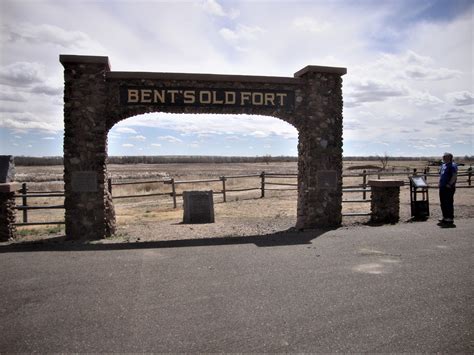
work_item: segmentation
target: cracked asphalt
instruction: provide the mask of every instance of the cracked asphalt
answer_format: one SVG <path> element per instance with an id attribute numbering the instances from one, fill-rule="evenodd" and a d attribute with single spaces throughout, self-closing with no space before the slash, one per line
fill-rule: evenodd
<path id="1" fill-rule="evenodd" d="M 105 243 L 83 244 L 66 242 L 18 245 L 0 244 L 0 352 L 349 352 L 473 352 L 473 242 L 474 219 L 456 220 L 456 228 L 440 229 L 433 220 L 377 227 L 359 226 L 327 231 L 287 231 L 263 236 L 134 243 Z"/>

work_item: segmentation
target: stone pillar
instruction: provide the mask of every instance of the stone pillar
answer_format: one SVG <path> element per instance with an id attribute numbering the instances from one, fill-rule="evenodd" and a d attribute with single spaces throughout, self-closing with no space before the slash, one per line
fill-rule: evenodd
<path id="1" fill-rule="evenodd" d="M 397 223 L 399 220 L 400 198 L 400 186 L 404 185 L 404 181 L 396 180 L 380 179 L 378 180 L 369 180 L 368 184 L 371 188 L 371 222 L 376 223 Z"/>
<path id="2" fill-rule="evenodd" d="M 16 212 L 15 208 L 16 206 L 14 197 L 15 193 L 19 188 L 19 184 L 15 183 L 0 183 L 0 242 L 8 241 L 15 238 L 16 229 L 15 225 Z"/>
<path id="3" fill-rule="evenodd" d="M 60 61 L 64 67 L 65 88 L 64 93 L 64 121 L 65 125 L 64 144 L 65 209 L 66 235 L 68 239 L 99 239 L 108 236 L 114 232 L 115 224 L 115 219 L 111 197 L 107 190 L 106 166 L 107 138 L 106 120 L 107 90 L 105 79 L 105 73 L 110 71 L 108 57 L 61 55 Z"/>
<path id="4" fill-rule="evenodd" d="M 297 115 L 296 126 L 299 132 L 298 157 L 298 193 L 297 222 L 296 227 L 300 229 L 339 226 L 342 220 L 342 111 L 343 107 L 342 92 L 342 76 L 348 71 L 344 68 L 309 66 L 295 73 L 295 77 L 303 79 L 303 86 L 301 108 Z"/>

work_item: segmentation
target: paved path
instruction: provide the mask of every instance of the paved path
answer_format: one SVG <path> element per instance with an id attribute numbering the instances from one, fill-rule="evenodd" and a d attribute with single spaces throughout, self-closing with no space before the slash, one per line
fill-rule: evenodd
<path id="1" fill-rule="evenodd" d="M 282 233 L 264 237 L 130 244 L 81 245 L 69 243 L 16 248 L 0 245 L 0 352 L 337 352 L 473 352 L 473 288 L 472 267 L 474 219 L 457 220 L 457 228 L 441 229 L 432 221 L 381 227 L 362 226 L 326 232 Z"/>

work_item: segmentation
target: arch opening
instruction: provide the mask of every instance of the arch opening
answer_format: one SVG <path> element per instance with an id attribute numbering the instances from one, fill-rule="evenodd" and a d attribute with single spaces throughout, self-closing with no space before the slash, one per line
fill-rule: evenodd
<path id="1" fill-rule="evenodd" d="M 139 235 L 141 240 L 176 239 L 261 235 L 288 229 L 296 224 L 297 196 L 297 143 L 298 133 L 295 127 L 274 117 L 266 116 L 221 114 L 205 115 L 149 113 L 128 118 L 118 123 L 109 131 L 107 172 L 112 181 L 112 200 L 116 216 L 116 227 L 119 235 Z M 212 225 L 179 226 L 183 219 L 182 193 L 189 190 L 198 191 L 213 191 L 216 223 Z M 177 209 L 173 204 L 171 179 L 182 182 L 175 185 Z M 154 152 L 159 155 L 146 154 L 142 152 Z M 272 176 L 276 174 L 292 174 L 285 176 Z"/>

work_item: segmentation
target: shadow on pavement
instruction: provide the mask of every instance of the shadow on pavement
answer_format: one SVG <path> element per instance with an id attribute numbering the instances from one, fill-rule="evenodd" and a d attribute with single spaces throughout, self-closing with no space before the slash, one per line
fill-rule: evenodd
<path id="1" fill-rule="evenodd" d="M 265 235 L 247 236 L 234 236 L 214 238 L 187 239 L 179 240 L 154 241 L 140 242 L 118 242 L 114 243 L 112 239 L 102 243 L 86 241 L 74 241 L 66 240 L 65 236 L 57 237 L 38 241 L 18 242 L 6 245 L 0 246 L 0 253 L 26 252 L 45 251 L 93 251 L 162 248 L 198 247 L 203 246 L 235 245 L 240 244 L 254 244 L 259 247 L 270 247 L 303 244 L 310 244 L 312 240 L 331 230 L 327 229 L 323 230 L 319 229 L 301 231 L 293 228 L 287 230 Z"/>

